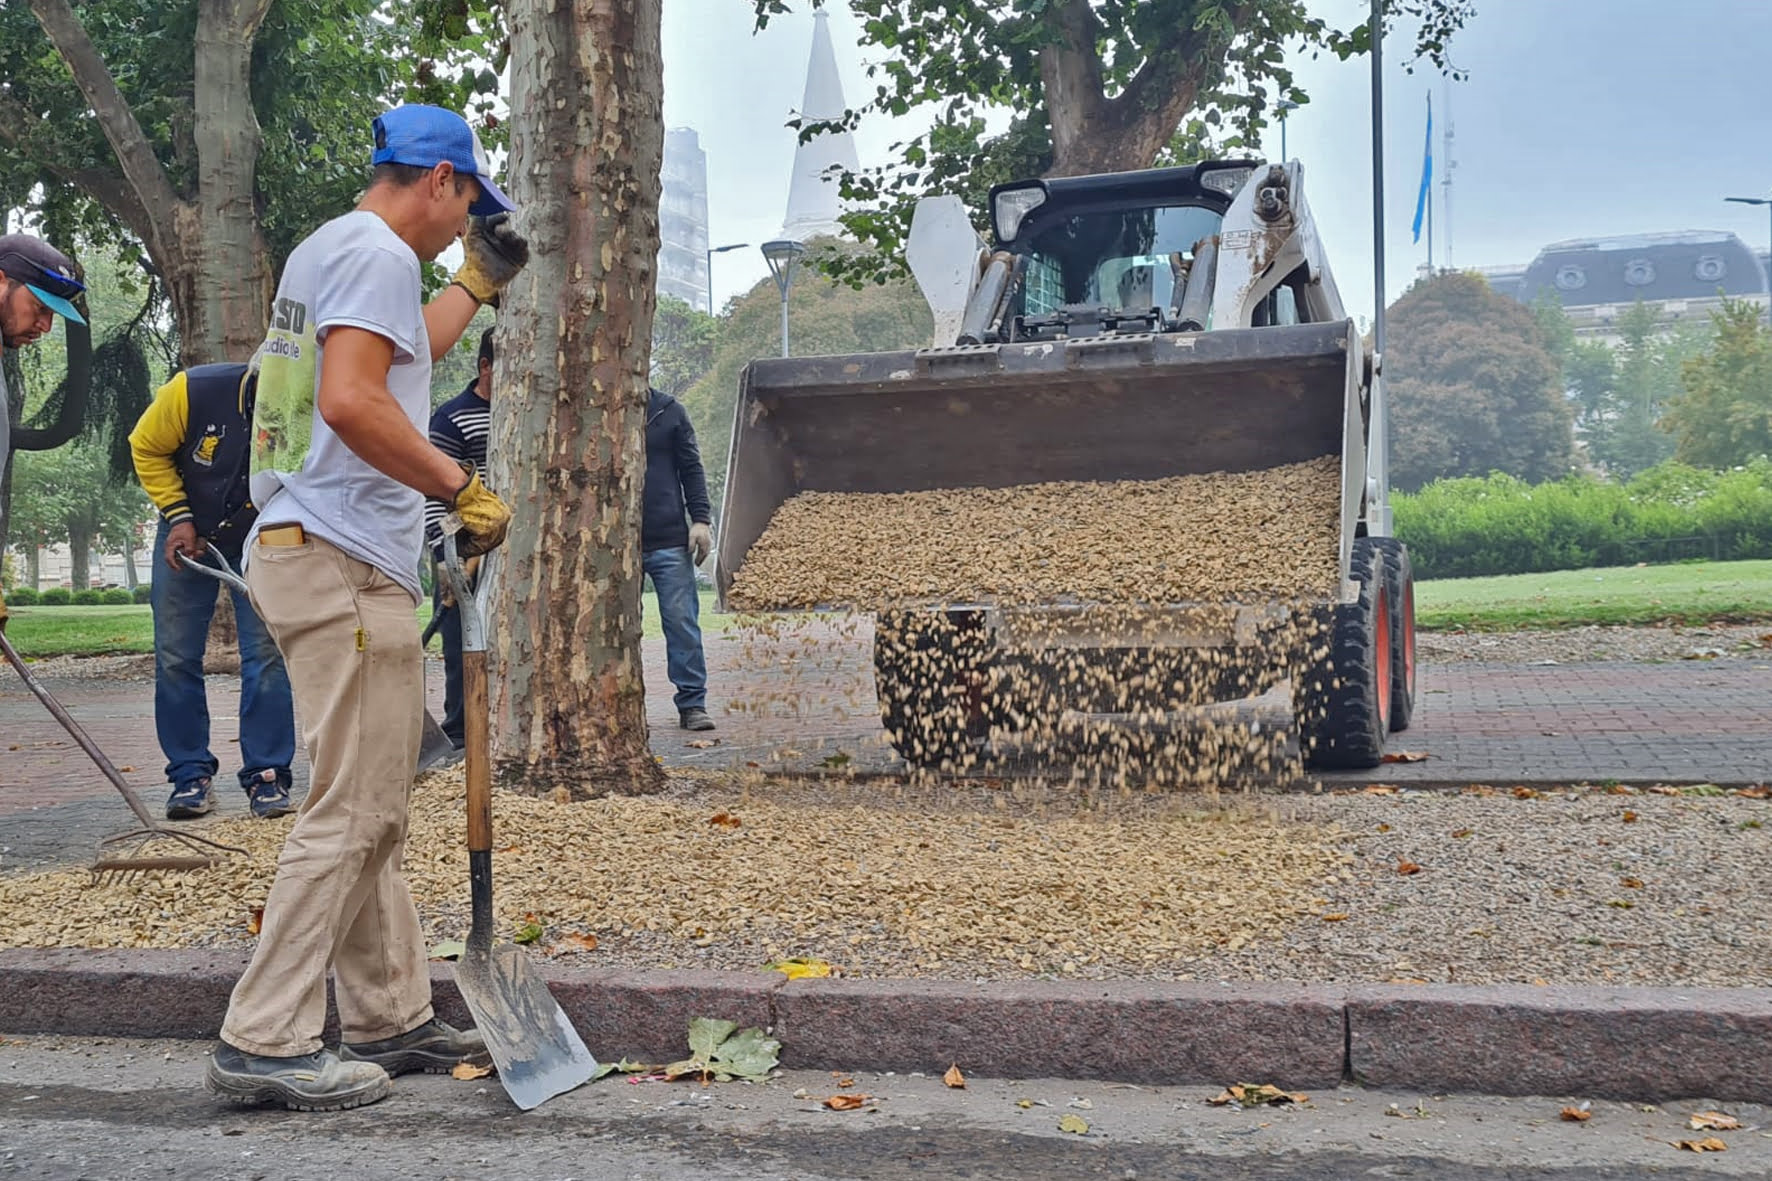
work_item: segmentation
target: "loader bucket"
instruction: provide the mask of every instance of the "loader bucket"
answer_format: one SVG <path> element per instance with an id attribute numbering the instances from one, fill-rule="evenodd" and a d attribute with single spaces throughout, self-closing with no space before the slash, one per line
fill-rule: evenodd
<path id="1" fill-rule="evenodd" d="M 1351 320 L 1198 333 L 1109 335 L 1045 342 L 753 361 L 741 377 L 723 504 L 717 580 L 722 606 L 747 553 L 786 499 L 807 491 L 880 493 L 1073 481 L 1151 480 L 1189 474 L 1259 470 L 1336 454 L 1342 461 L 1342 576 L 1366 480 L 1360 342 Z"/>

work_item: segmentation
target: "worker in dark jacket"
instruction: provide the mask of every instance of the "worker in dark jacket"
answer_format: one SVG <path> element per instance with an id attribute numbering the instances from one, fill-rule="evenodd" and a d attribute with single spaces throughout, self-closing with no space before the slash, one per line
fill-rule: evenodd
<path id="1" fill-rule="evenodd" d="M 655 590 L 666 643 L 667 672 L 676 689 L 674 700 L 683 730 L 700 731 L 716 729 L 706 707 L 706 668 L 699 622 L 699 595 L 695 571 L 712 551 L 711 507 L 695 432 L 685 408 L 675 399 L 653 388 L 650 392 L 645 435 L 647 459 L 642 526 L 643 569 Z"/>

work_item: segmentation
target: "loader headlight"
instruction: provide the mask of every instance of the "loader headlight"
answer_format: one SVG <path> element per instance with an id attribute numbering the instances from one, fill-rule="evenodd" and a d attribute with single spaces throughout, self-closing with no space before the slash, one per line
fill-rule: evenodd
<path id="1" fill-rule="evenodd" d="M 1200 176 L 1199 182 L 1202 187 L 1234 198 L 1244 185 L 1254 170 L 1251 166 L 1213 169 Z"/>
<path id="2" fill-rule="evenodd" d="M 1000 245 L 1013 241 L 1027 215 L 1044 203 L 1048 196 L 1044 185 L 1037 180 L 1017 187 L 1000 189 L 992 195 L 992 210 L 993 230 Z"/>

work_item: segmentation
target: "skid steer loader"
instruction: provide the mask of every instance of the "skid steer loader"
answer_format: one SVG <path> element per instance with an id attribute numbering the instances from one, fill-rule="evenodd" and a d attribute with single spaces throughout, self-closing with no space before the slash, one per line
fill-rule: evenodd
<path id="1" fill-rule="evenodd" d="M 1230 160 L 1120 174 L 1030 180 L 996 186 L 989 197 L 993 244 L 983 245 L 956 197 L 928 199 L 917 208 L 906 257 L 936 316 L 936 347 L 904 352 L 753 361 L 742 373 L 722 508 L 716 583 L 724 606 L 749 552 L 783 503 L 800 492 L 888 493 L 1251 471 L 1336 456 L 1340 475 L 1338 584 L 1313 605 L 1315 637 L 1296 627 L 1298 603 L 1166 603 L 1162 624 L 1129 629 L 1080 602 L 1002 603 L 983 593 L 963 602 L 895 603 L 877 614 L 875 668 L 883 722 L 898 751 L 913 764 L 957 769 L 983 740 L 1026 729 L 1050 736 L 1186 727 L 1227 708 L 1287 731 L 1296 751 L 1317 767 L 1369 767 L 1380 762 L 1386 733 L 1406 727 L 1415 699 L 1413 580 L 1405 548 L 1383 534 L 1383 488 L 1367 477 L 1376 363 L 1343 306 L 1303 193 L 1301 165 Z M 1098 675 L 1058 674 L 1082 656 Z"/>

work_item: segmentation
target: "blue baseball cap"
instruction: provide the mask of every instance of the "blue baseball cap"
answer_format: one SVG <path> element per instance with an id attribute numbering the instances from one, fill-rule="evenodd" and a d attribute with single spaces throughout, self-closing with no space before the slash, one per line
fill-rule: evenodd
<path id="1" fill-rule="evenodd" d="M 516 207 L 491 179 L 488 159 L 475 131 L 459 114 L 440 107 L 410 103 L 390 110 L 373 120 L 374 145 L 372 164 L 396 163 L 429 169 L 448 161 L 456 172 L 474 177 L 480 183 L 481 195 L 470 207 L 470 213 L 479 217 L 514 211 Z"/>
<path id="2" fill-rule="evenodd" d="M 77 323 L 86 324 L 85 318 L 72 301 L 85 293 L 85 288 L 72 261 L 63 253 L 41 240 L 26 234 L 0 235 L 0 271 L 6 278 L 22 283 L 50 310 Z"/>

